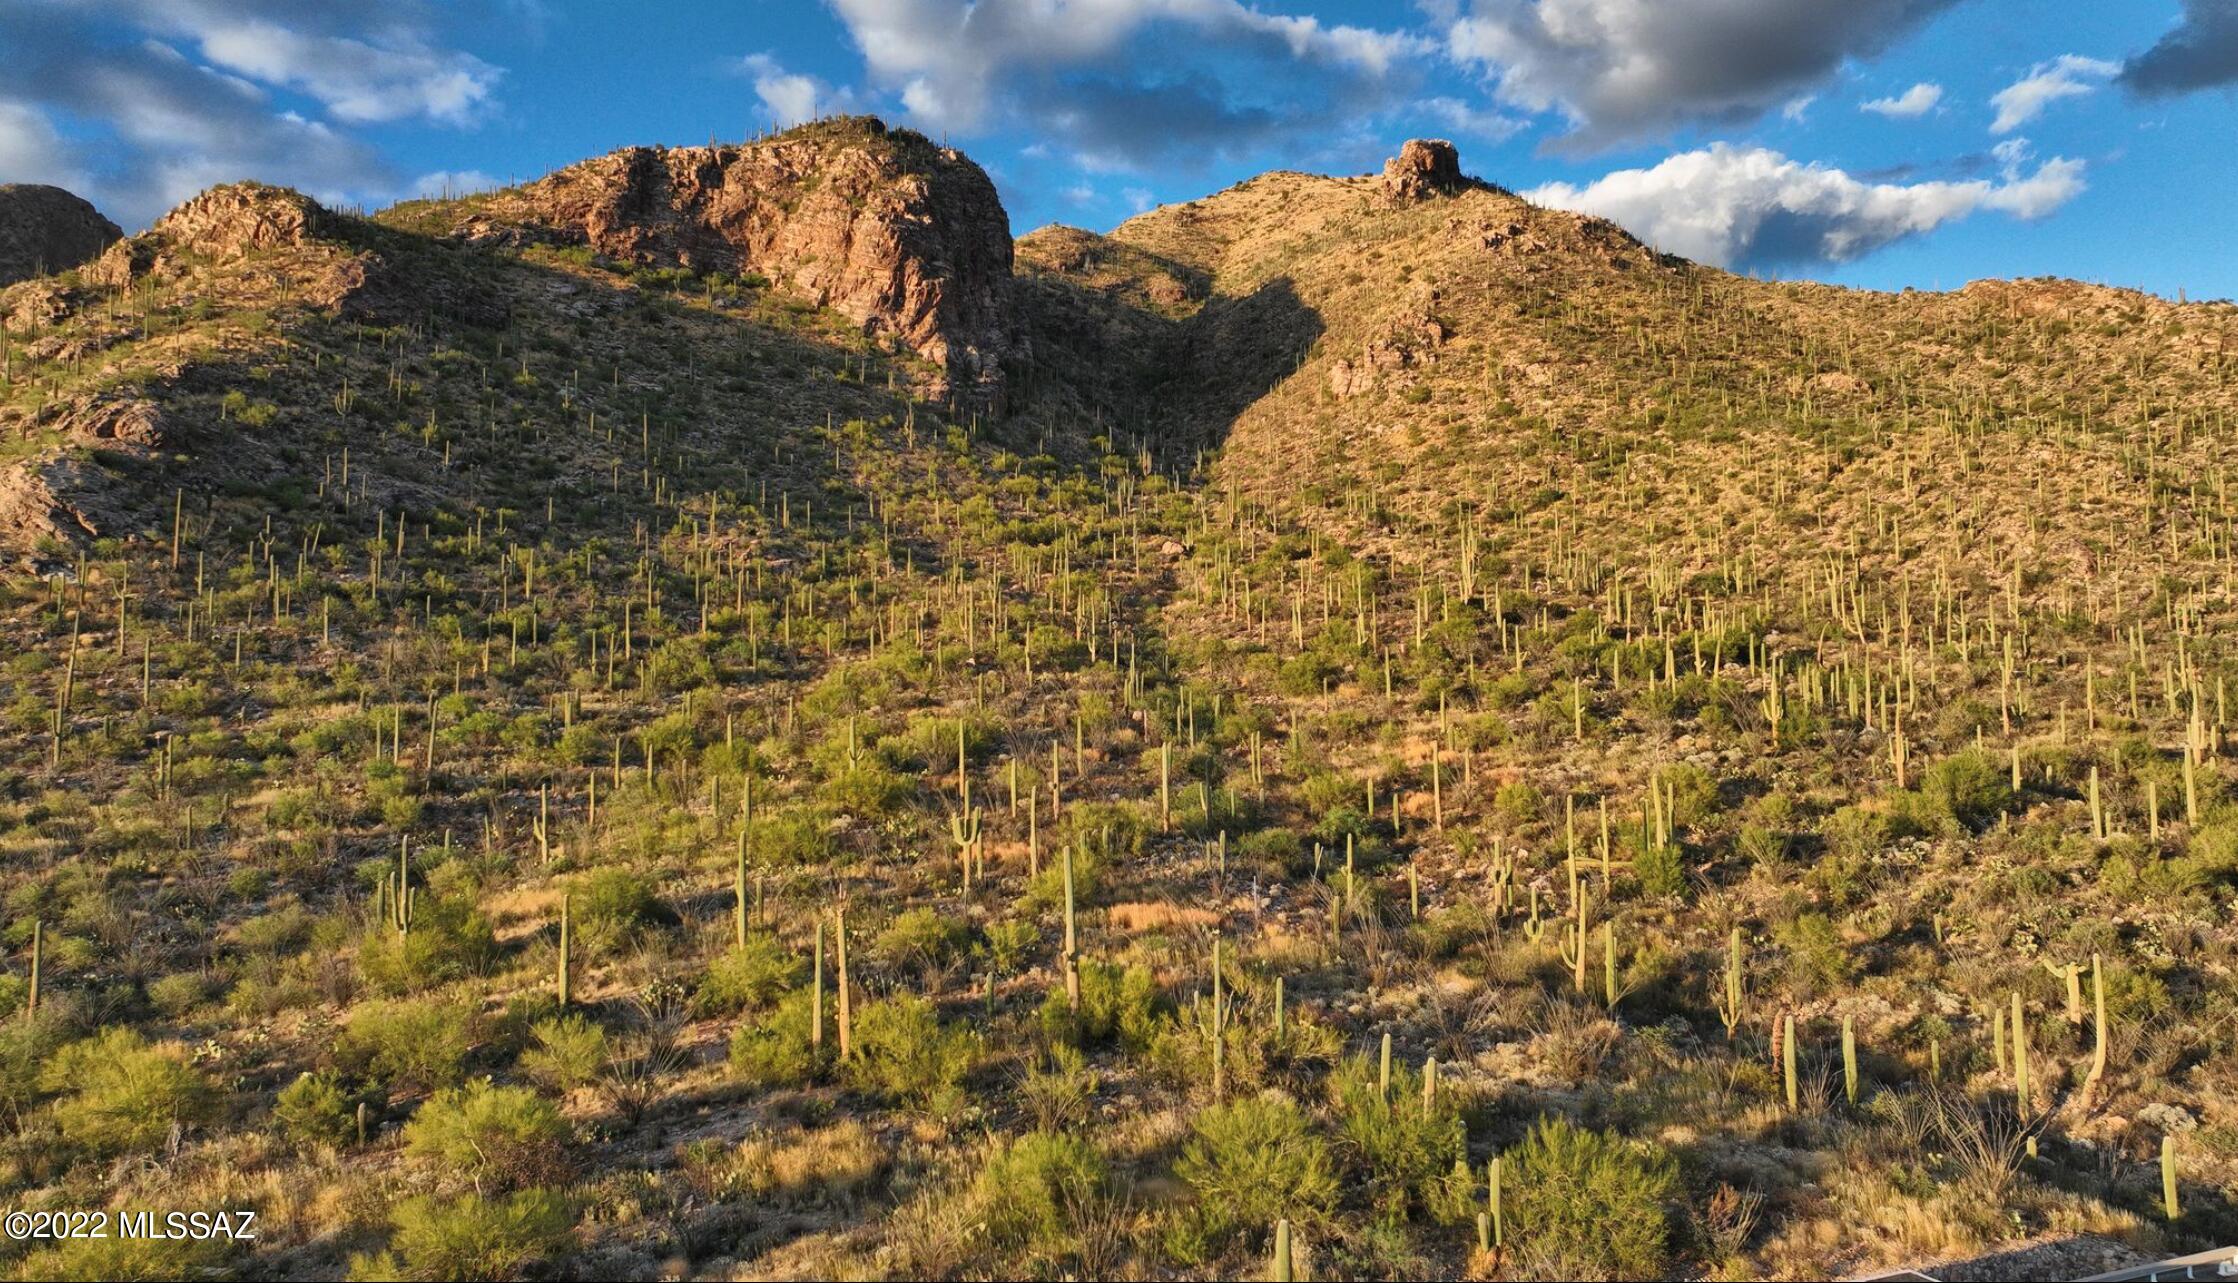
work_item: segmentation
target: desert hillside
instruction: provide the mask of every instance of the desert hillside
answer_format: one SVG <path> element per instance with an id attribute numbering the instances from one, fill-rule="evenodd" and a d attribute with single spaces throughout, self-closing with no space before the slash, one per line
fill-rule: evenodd
<path id="1" fill-rule="evenodd" d="M 0 1268 L 28 1277 L 1831 1277 L 1911 1266 L 2057 1278 L 2238 1240 L 2238 794 L 2231 782 L 2234 310 L 2049 279 L 1895 295 L 1751 280 L 1656 253 L 1611 223 L 1535 207 L 1422 141 L 1365 177 L 1275 173 L 1096 232 L 1051 226 L 1012 240 L 994 184 L 962 153 L 861 117 L 735 144 L 619 151 L 501 191 L 350 216 L 283 189 L 229 184 L 0 290 L 0 631 L 0 937 L 0 1186 L 15 1209 L 252 1209 L 255 1242 L 0 1242 Z"/>

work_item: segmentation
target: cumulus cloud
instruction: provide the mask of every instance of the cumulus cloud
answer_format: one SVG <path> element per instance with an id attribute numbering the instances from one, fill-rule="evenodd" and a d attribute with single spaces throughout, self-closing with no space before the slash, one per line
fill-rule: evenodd
<path id="1" fill-rule="evenodd" d="M 872 83 L 895 94 L 913 123 L 936 132 L 972 132 L 1005 121 L 1031 121 L 1095 171 L 1135 171 L 1163 162 L 1245 154 L 1275 138 L 1320 140 L 1351 120 L 1404 106 L 1436 44 L 1419 35 L 1321 23 L 1317 18 L 1269 13 L 1235 0 L 1110 0 L 1057 6 L 1042 0 L 830 0 L 859 48 Z"/>
<path id="2" fill-rule="evenodd" d="M 1452 96 L 1436 96 L 1421 101 L 1417 107 L 1426 115 L 1440 122 L 1443 128 L 1455 134 L 1496 142 L 1512 136 L 1524 127 L 1525 122 L 1513 116 L 1493 110 L 1489 110 Z"/>
<path id="3" fill-rule="evenodd" d="M 2018 153 L 2003 180 L 1867 183 L 1839 169 L 1801 163 L 1770 149 L 1720 144 L 1671 156 L 1652 168 L 1617 171 L 1583 187 L 1557 182 L 1524 194 L 1538 203 L 1608 217 L 1659 249 L 1724 267 L 1749 268 L 1847 261 L 1985 209 L 2031 220 L 2046 215 L 2084 190 L 2082 161 L 2051 158 L 2026 177 L 2017 175 Z"/>
<path id="4" fill-rule="evenodd" d="M 2034 120 L 2053 103 L 2066 98 L 2086 95 L 2122 70 L 2121 63 L 2069 54 L 2033 66 L 2027 75 L 1993 95 L 1990 101 L 1997 111 L 1990 130 L 1994 133 L 2008 133 Z"/>
<path id="5" fill-rule="evenodd" d="M 28 103 L 0 99 L 0 181 L 49 184 L 82 191 L 88 184 L 87 174 L 69 158 L 69 147 L 44 113 Z"/>
<path id="6" fill-rule="evenodd" d="M 757 97 L 779 127 L 789 127 L 827 115 L 842 114 L 853 109 L 854 96 L 851 90 L 834 88 L 814 76 L 789 71 L 771 54 L 764 52 L 741 57 L 738 70 L 750 77 Z"/>
<path id="7" fill-rule="evenodd" d="M 419 0 L 326 0 L 308 5 L 289 0 L 98 0 L 88 7 L 195 50 L 206 63 L 263 84 L 282 87 L 313 97 L 337 121 L 355 124 L 385 122 L 417 117 L 450 124 L 467 123 L 489 100 L 502 71 L 466 52 L 438 47 L 428 33 L 429 16 Z"/>
<path id="8" fill-rule="evenodd" d="M 2238 0 L 2184 0 L 2182 20 L 2147 51 L 2127 61 L 2120 74 L 2121 83 L 2133 92 L 2153 96 L 2178 94 L 2238 82 Z"/>
<path id="9" fill-rule="evenodd" d="M 1928 81 L 1915 84 L 1900 95 L 1869 100 L 1860 104 L 1860 110 L 1894 119 L 1917 119 L 1931 111 L 1940 103 L 1944 91 L 1940 85 Z"/>
<path id="10" fill-rule="evenodd" d="M 284 0 L 11 0 L 0 7 L 0 82 L 8 105 L 0 120 L 0 181 L 46 176 L 84 194 L 126 227 L 143 226 L 168 207 L 210 185 L 250 177 L 297 186 L 330 203 L 357 204 L 409 189 L 374 149 L 347 127 L 408 119 L 464 124 L 486 107 L 499 70 L 433 41 L 430 12 L 420 0 L 328 0 L 309 6 Z"/>
<path id="11" fill-rule="evenodd" d="M 1446 29 L 1451 56 L 1492 76 L 1502 101 L 1533 112 L 1558 111 L 1573 124 L 1565 143 L 1573 149 L 1603 147 L 1660 136 L 1687 124 L 1733 125 L 1753 121 L 1813 90 L 1849 60 L 1873 57 L 1956 0 L 1478 0 Z"/>

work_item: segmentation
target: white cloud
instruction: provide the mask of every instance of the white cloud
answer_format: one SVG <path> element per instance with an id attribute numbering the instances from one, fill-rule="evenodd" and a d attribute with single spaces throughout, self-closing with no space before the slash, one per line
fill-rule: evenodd
<path id="1" fill-rule="evenodd" d="M 143 226 L 172 205 L 213 184 L 251 178 L 299 187 L 321 200 L 345 206 L 387 199 L 408 186 L 377 151 L 348 127 L 418 118 L 458 126 L 483 115 L 500 70 L 435 40 L 435 11 L 419 0 L 0 0 L 0 82 L 14 108 L 0 127 L 12 141 L 0 158 L 0 181 L 37 173 L 65 182 L 127 228 Z M 292 110 L 280 95 L 301 97 Z"/>
<path id="2" fill-rule="evenodd" d="M 1556 182 L 1524 194 L 1540 204 L 1606 216 L 1661 250 L 1726 267 L 1846 261 L 1985 209 L 2031 220 L 2049 213 L 2083 191 L 2083 162 L 2058 158 L 2046 162 L 2026 179 L 1868 183 L 1835 168 L 1800 163 L 1770 149 L 1719 144 L 1670 156 L 1652 168 L 1617 171 L 1583 187 Z"/>
<path id="3" fill-rule="evenodd" d="M 151 41 L 84 54 L 76 46 L 31 67 L 18 81 L 27 94 L 16 106 L 12 137 L 29 140 L 30 163 L 19 158 L 0 163 L 0 182 L 32 175 L 63 182 L 129 230 L 144 226 L 164 211 L 211 185 L 250 178 L 296 186 L 329 203 L 352 205 L 394 190 L 395 176 L 376 151 L 352 136 L 292 112 L 273 110 L 264 91 L 229 74 L 198 65 L 165 44 Z M 50 123 L 65 116 L 77 127 L 68 132 L 24 126 L 29 112 Z"/>
<path id="4" fill-rule="evenodd" d="M 757 97 L 780 127 L 789 127 L 828 115 L 841 114 L 854 108 L 854 96 L 851 90 L 833 88 L 814 76 L 789 71 L 767 52 L 748 55 L 738 61 L 739 70 L 750 77 Z"/>
<path id="5" fill-rule="evenodd" d="M 1425 114 L 1439 121 L 1444 128 L 1454 133 L 1488 141 L 1500 141 L 1512 136 L 1524 127 L 1524 121 L 1504 113 L 1479 107 L 1455 97 L 1439 96 L 1424 100 L 1419 106 Z"/>
<path id="6" fill-rule="evenodd" d="M 1185 163 L 1246 152 L 1276 136 L 1323 145 L 1348 122 L 1406 109 L 1437 44 L 1423 35 L 1325 23 L 1315 17 L 1273 14 L 1236 0 L 909 0 L 829 0 L 862 53 L 871 84 L 894 94 L 913 123 L 932 131 L 969 133 L 1009 121 L 1031 124 L 1096 172 L 1135 171 L 1178 158 Z"/>
<path id="7" fill-rule="evenodd" d="M 1956 0 L 1475 0 L 1470 10 L 1447 27 L 1450 56 L 1495 78 L 1500 99 L 1528 111 L 1560 113 L 1571 122 L 1570 146 L 1599 147 L 1658 136 L 1688 124 L 1746 124 L 1811 92 L 1849 60 L 1873 56 Z"/>
<path id="8" fill-rule="evenodd" d="M 318 4 L 289 3 L 285 0 L 106 0 L 114 16 L 162 38 L 190 43 L 206 63 L 263 84 L 287 88 L 313 98 L 338 122 L 360 124 L 419 118 L 454 125 L 469 123 L 486 105 L 503 71 L 470 54 L 436 45 L 430 31 L 431 17 L 420 0 L 323 0 Z"/>
<path id="9" fill-rule="evenodd" d="M 1944 91 L 1940 85 L 1930 82 L 1919 82 L 1900 95 L 1869 100 L 1860 104 L 1860 110 L 1894 119 L 1917 119 L 1935 109 L 1941 101 Z"/>
<path id="10" fill-rule="evenodd" d="M 43 111 L 30 104 L 0 99 L 0 182 L 43 183 L 82 192 L 89 185 L 87 173 L 71 159 L 70 148 Z"/>
<path id="11" fill-rule="evenodd" d="M 2036 64 L 2026 76 L 1996 93 L 1990 100 L 1998 112 L 1990 128 L 1993 133 L 2007 133 L 2036 119 L 2050 104 L 2065 98 L 2087 95 L 2121 71 L 2121 63 L 2068 54 L 2046 62 Z"/>
<path id="12" fill-rule="evenodd" d="M 347 123 L 376 123 L 416 117 L 452 124 L 467 124 L 488 99 L 501 72 L 469 54 L 431 49 L 407 39 L 381 44 L 343 37 L 307 35 L 267 21 L 213 23 L 194 32 L 200 52 L 212 63 L 261 82 L 299 90 L 320 101 L 337 120 Z"/>
<path id="13" fill-rule="evenodd" d="M 1138 214 L 1153 208 L 1157 203 L 1155 193 L 1146 188 L 1131 186 L 1123 189 L 1122 195 L 1130 210 Z"/>

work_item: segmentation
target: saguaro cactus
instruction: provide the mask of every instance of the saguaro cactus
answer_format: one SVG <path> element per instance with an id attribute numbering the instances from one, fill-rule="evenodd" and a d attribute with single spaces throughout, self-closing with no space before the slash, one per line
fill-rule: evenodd
<path id="1" fill-rule="evenodd" d="M 2095 1090 L 2104 1076 L 2107 1064 L 2108 1028 L 2103 975 L 2100 955 L 2094 953 L 2092 958 L 2093 1020 L 2093 1051 L 2091 1065 L 2085 1084 L 2086 1093 Z"/>
<path id="2" fill-rule="evenodd" d="M 1797 1039 L 1794 1014 L 1785 1014 L 1782 1048 L 1782 1059 L 1784 1086 L 1787 1106 L 1790 1113 L 1798 1113 L 1800 1104 L 1797 1062 Z"/>
<path id="3" fill-rule="evenodd" d="M 824 1005 L 824 923 L 819 916 L 814 925 L 812 964 L 811 1028 L 810 1041 L 812 1053 L 820 1052 L 824 1039 L 825 1010 Z"/>
<path id="4" fill-rule="evenodd" d="M 1503 1158 L 1496 1155 L 1490 1161 L 1488 1167 L 1488 1211 L 1491 1224 L 1491 1242 L 1494 1249 L 1504 1246 L 1503 1200 L 1502 1192 Z"/>
<path id="5" fill-rule="evenodd" d="M 1744 1016 L 1742 977 L 1742 933 L 1738 926 L 1729 931 L 1728 952 L 1725 975 L 1724 995 L 1719 1005 L 1719 1014 L 1730 1041 L 1734 1036 Z"/>
<path id="6" fill-rule="evenodd" d="M 2015 990 L 2010 996 L 2011 1014 L 2011 1039 L 2015 1088 L 2020 1108 L 2024 1114 L 2031 1111 L 2030 1069 L 2028 1045 L 2022 999 Z"/>
<path id="7" fill-rule="evenodd" d="M 2162 1136 L 2160 1155 L 2164 1212 L 2168 1220 L 2175 1221 L 2181 1217 L 2178 1183 L 2178 1170 L 2176 1146 L 2176 1137 L 2172 1133 Z"/>
<path id="8" fill-rule="evenodd" d="M 26 1019 L 35 1017 L 39 1006 L 43 975 L 43 919 L 35 920 L 31 953 L 29 983 L 25 1011 Z"/>
<path id="9" fill-rule="evenodd" d="M 563 893 L 560 905 L 557 971 L 557 997 L 559 1005 L 563 1008 L 571 1004 L 572 997 L 571 950 L 571 925 L 570 896 Z"/>
<path id="10" fill-rule="evenodd" d="M 1844 1072 L 1845 1095 L 1850 1105 L 1856 1105 L 1859 1094 L 1859 1076 L 1853 1017 L 1844 1014 L 1842 1025 L 1842 1049 Z"/>
<path id="11" fill-rule="evenodd" d="M 1071 845 L 1067 844 L 1062 849 L 1061 854 L 1065 902 L 1064 923 L 1063 965 L 1068 1005 L 1071 1011 L 1078 1012 L 1080 1004 L 1074 870 Z"/>
<path id="12" fill-rule="evenodd" d="M 981 814 L 975 809 L 951 815 L 949 823 L 952 838 L 958 849 L 963 888 L 968 892 L 972 883 L 974 857 L 981 834 Z"/>

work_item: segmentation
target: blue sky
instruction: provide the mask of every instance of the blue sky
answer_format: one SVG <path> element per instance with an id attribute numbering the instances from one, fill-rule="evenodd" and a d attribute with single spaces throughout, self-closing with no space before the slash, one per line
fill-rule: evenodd
<path id="1" fill-rule="evenodd" d="M 1192 198 L 1270 168 L 1365 173 L 1410 136 L 1452 137 L 1469 171 L 1551 203 L 1608 214 L 1659 246 L 1738 270 L 1880 287 L 1953 287 L 1978 276 L 2058 274 L 2196 297 L 2238 296 L 2238 178 L 2228 154 L 2238 130 L 2238 0 L 1425 0 L 1412 4 L 1319 0 L 757 0 L 694 4 L 487 0 L 0 0 L 0 181 L 50 181 L 81 191 L 130 228 L 208 184 L 246 176 L 295 185 L 336 203 L 378 205 L 418 191 L 516 181 L 621 145 L 734 139 L 813 114 L 868 110 L 961 146 L 995 175 L 1017 231 L 1057 220 L 1104 230 L 1145 205 Z"/>

